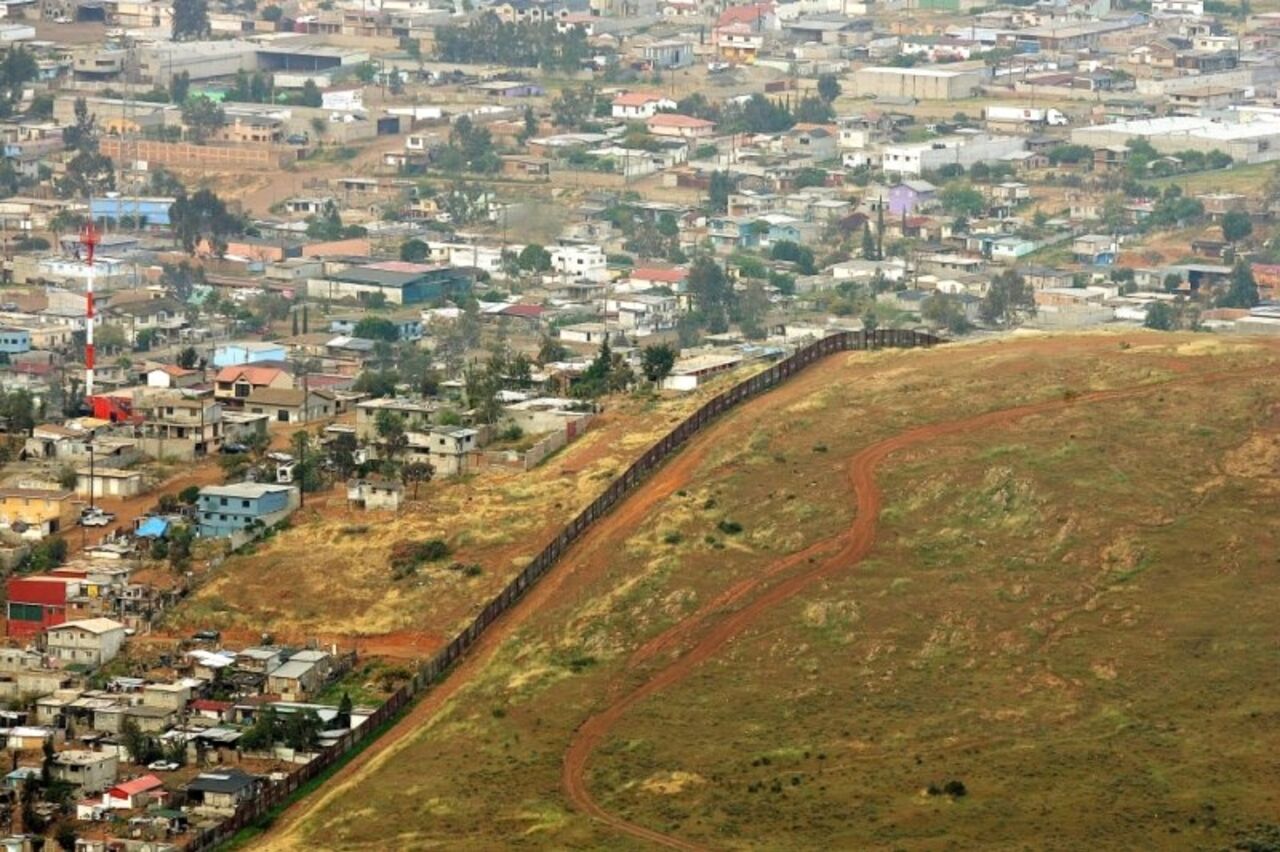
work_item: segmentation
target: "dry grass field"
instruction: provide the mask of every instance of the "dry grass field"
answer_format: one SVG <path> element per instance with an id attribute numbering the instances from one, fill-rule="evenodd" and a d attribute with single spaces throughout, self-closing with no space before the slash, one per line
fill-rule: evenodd
<path id="1" fill-rule="evenodd" d="M 1010 340 L 921 351 L 838 355 L 722 419 L 598 526 L 548 579 L 377 754 L 296 807 L 260 844 L 273 849 L 647 848 L 652 840 L 681 848 L 1036 849 L 1227 848 L 1280 823 L 1277 635 L 1280 471 L 1280 348 L 1241 340 L 1133 332 Z"/>
<path id="2" fill-rule="evenodd" d="M 492 467 L 461 479 L 439 479 L 423 486 L 398 514 L 348 509 L 342 485 L 323 495 L 307 495 L 306 506 L 295 515 L 289 529 L 228 559 L 205 585 L 170 616 L 168 625 L 179 630 L 210 627 L 253 638 L 264 630 L 295 641 L 311 637 L 340 642 L 353 638 L 400 637 L 407 656 L 425 656 L 465 623 L 529 561 L 562 526 L 605 488 L 612 477 L 698 404 L 734 379 L 727 377 L 690 396 L 627 400 L 605 412 L 583 437 L 529 473 Z M 395 545 L 442 538 L 452 550 L 448 557 L 422 565 L 416 575 L 396 580 L 389 565 Z"/>

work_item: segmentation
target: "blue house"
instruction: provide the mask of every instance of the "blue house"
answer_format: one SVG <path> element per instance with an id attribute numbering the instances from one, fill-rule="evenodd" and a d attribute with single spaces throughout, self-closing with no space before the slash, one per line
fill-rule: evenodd
<path id="1" fill-rule="evenodd" d="M 0 327 L 0 354 L 7 356 L 25 353 L 31 350 L 31 343 L 30 332 L 25 329 L 10 327 Z"/>
<path id="2" fill-rule="evenodd" d="M 216 346 L 212 362 L 215 367 L 240 366 L 248 364 L 275 361 L 283 362 L 287 359 L 285 347 L 275 343 L 255 341 L 241 341 L 222 344 Z"/>
<path id="3" fill-rule="evenodd" d="M 266 527 L 284 518 L 294 506 L 294 491 L 291 486 L 267 483 L 240 483 L 220 486 L 208 486 L 200 490 L 197 501 L 198 530 L 201 537 L 221 537 L 244 531 L 259 521 Z"/>

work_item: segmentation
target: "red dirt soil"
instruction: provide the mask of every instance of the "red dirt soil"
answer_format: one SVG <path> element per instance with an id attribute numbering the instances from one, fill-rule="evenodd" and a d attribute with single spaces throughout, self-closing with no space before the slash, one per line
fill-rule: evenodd
<path id="1" fill-rule="evenodd" d="M 631 535 L 655 505 L 686 485 L 707 455 L 720 441 L 737 439 L 759 408 L 786 406 L 830 384 L 827 370 L 840 370 L 848 355 L 839 355 L 813 365 L 789 382 L 739 406 L 697 436 L 609 514 L 592 527 L 563 560 L 482 635 L 453 671 L 422 697 L 394 727 L 340 769 L 323 788 L 300 800 L 276 821 L 254 847 L 268 849 L 305 848 L 295 829 L 373 764 L 422 727 L 491 661 L 495 653 L 539 609 L 580 589 L 606 569 L 621 542 Z M 754 604 L 727 619 L 728 633 L 717 630 L 700 640 L 705 652 L 684 670 L 659 672 L 654 679 L 582 724 L 565 756 L 564 783 L 571 800 L 579 809 L 632 836 L 679 848 L 701 848 L 695 844 L 630 823 L 601 809 L 586 789 L 583 775 L 590 753 L 626 709 L 649 694 L 676 682 L 744 627 L 743 613 L 756 618 L 763 609 L 789 596 L 833 566 L 848 566 L 848 556 L 825 559 L 817 569 L 778 586 L 758 609 Z M 862 490 L 855 478 L 853 485 L 858 494 L 858 518 L 869 527 L 868 550 L 874 538 L 874 519 L 880 497 L 872 473 L 883 457 L 904 446 L 961 430 L 990 426 L 1075 403 L 1093 402 L 1168 387 L 1167 382 L 1139 388 L 1084 394 L 1073 400 L 1051 401 L 908 432 L 861 452 L 852 462 L 873 461 L 863 472 L 871 490 Z M 630 665 L 637 665 L 678 644 L 711 616 L 749 594 L 765 580 L 788 571 L 798 563 L 836 546 L 847 553 L 855 533 L 853 529 L 840 536 L 814 545 L 781 561 L 760 577 L 738 583 L 635 652 Z M 1115 350 L 1123 338 L 1100 334 L 1097 338 L 1042 338 L 1011 341 L 1007 344 L 1030 356 Z M 1216 376 L 1193 379 L 1199 381 L 1230 378 Z"/>
<path id="2" fill-rule="evenodd" d="M 725 644 L 755 622 L 770 608 L 779 605 L 821 578 L 856 565 L 868 555 L 875 543 L 878 519 L 883 506 L 883 496 L 875 480 L 876 469 L 893 453 L 946 436 L 1003 427 L 1026 417 L 1055 412 L 1074 405 L 1096 403 L 1153 393 L 1174 384 L 1226 381 L 1233 377 L 1229 374 L 1214 374 L 1137 387 L 1094 392 L 1075 397 L 1019 406 L 948 422 L 915 428 L 877 443 L 857 453 L 849 462 L 849 482 L 856 501 L 856 514 L 850 529 L 776 563 L 763 573 L 739 583 L 638 650 L 630 660 L 631 667 L 675 645 L 715 613 L 736 602 L 771 579 L 809 561 L 813 554 L 836 547 L 840 548 L 809 570 L 788 577 L 715 624 L 687 651 L 628 694 L 589 718 L 577 729 L 564 757 L 562 784 L 573 806 L 624 834 L 675 849 L 698 850 L 704 846 L 630 822 L 604 809 L 593 797 L 586 783 L 586 767 L 592 753 L 626 712 L 637 703 L 684 679 L 702 663 L 714 657 Z M 1235 378 L 1256 375 L 1256 373 L 1237 374 Z"/>

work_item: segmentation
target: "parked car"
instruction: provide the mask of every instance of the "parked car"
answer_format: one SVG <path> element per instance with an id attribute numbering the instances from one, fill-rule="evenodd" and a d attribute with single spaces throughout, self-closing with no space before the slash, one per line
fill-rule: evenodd
<path id="1" fill-rule="evenodd" d="M 91 527 L 106 526 L 115 520 L 115 515 L 96 507 L 87 507 L 81 511 L 80 520 L 80 525 L 87 527 Z"/>
<path id="2" fill-rule="evenodd" d="M 198 631 L 193 634 L 192 638 L 197 641 L 216 642 L 220 641 L 220 632 L 216 630 L 208 629 Z"/>
<path id="3" fill-rule="evenodd" d="M 176 762 L 161 760 L 148 763 L 147 768 L 154 771 L 175 771 L 181 768 L 180 764 Z"/>
<path id="4" fill-rule="evenodd" d="M 241 443 L 227 443 L 222 446 L 220 451 L 224 454 L 242 454 L 248 452 L 248 446 Z"/>

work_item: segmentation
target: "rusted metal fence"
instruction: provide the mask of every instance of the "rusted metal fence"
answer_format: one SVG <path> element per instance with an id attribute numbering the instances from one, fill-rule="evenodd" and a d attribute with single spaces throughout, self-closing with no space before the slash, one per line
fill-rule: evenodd
<path id="1" fill-rule="evenodd" d="M 843 332 L 823 338 L 711 399 L 647 450 L 576 517 L 445 648 L 420 668 L 411 681 L 400 688 L 358 729 L 349 732 L 285 780 L 269 785 L 259 796 L 242 804 L 233 816 L 214 827 L 200 831 L 186 847 L 192 850 L 210 849 L 288 800 L 298 789 L 335 764 L 446 673 L 450 667 L 472 647 L 485 630 L 537 583 L 583 533 L 695 434 L 727 410 L 756 395 L 782 383 L 812 363 L 836 352 L 874 349 L 928 347 L 942 342 L 933 335 L 909 330 L 887 329 L 863 332 Z"/>

